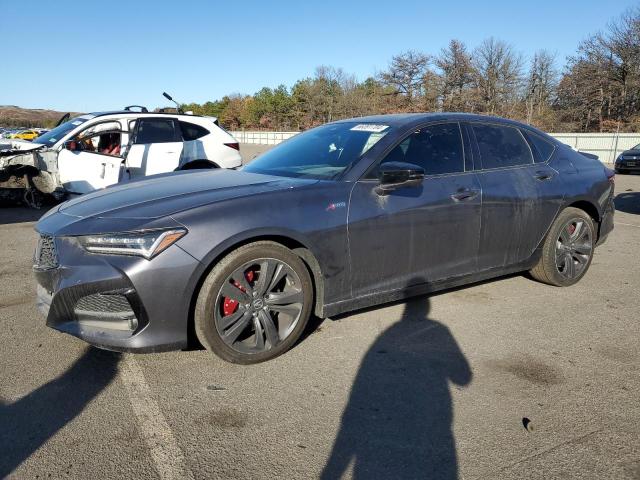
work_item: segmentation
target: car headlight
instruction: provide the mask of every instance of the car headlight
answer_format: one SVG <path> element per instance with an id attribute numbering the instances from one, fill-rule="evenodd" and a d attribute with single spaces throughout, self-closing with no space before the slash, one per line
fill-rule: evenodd
<path id="1" fill-rule="evenodd" d="M 619 155 L 615 161 L 615 163 L 621 163 L 622 161 L 622 156 L 623 158 L 622 154 L 620 155 Z"/>
<path id="2" fill-rule="evenodd" d="M 150 259 L 166 249 L 187 233 L 186 229 L 173 229 L 169 230 L 156 230 L 143 232 L 90 235 L 78 237 L 80 244 L 89 252 L 98 253 L 141 256 L 147 259 Z"/>

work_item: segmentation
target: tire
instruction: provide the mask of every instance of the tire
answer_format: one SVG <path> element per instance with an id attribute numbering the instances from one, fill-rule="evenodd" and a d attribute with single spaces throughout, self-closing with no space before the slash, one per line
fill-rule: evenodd
<path id="1" fill-rule="evenodd" d="M 592 219 L 585 211 L 572 207 L 568 207 L 560 213 L 552 225 L 543 243 L 542 252 L 537 264 L 530 271 L 531 276 L 541 282 L 556 286 L 566 287 L 577 283 L 586 273 L 591 263 L 595 246 L 596 229 Z"/>
<path id="2" fill-rule="evenodd" d="M 260 241 L 240 247 L 227 255 L 208 274 L 198 294 L 194 317 L 196 335 L 202 345 L 225 361 L 241 364 L 251 364 L 270 360 L 287 351 L 296 343 L 306 328 L 313 306 L 313 285 L 308 271 L 303 261 L 289 249 L 277 243 L 269 241 Z"/>
<path id="3" fill-rule="evenodd" d="M 205 160 L 195 160 L 186 164 L 179 168 L 179 170 L 192 170 L 211 169 L 220 168 L 212 162 Z"/>

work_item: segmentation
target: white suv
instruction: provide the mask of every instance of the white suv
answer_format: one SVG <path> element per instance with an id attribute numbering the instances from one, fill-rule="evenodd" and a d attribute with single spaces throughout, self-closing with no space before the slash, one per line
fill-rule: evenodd
<path id="1" fill-rule="evenodd" d="M 234 168 L 242 165 L 238 142 L 228 133 L 219 126 L 216 118 L 182 114 L 153 113 L 145 111 L 137 112 L 126 109 L 122 111 L 93 113 L 79 116 L 60 125 L 31 142 L 13 142 L 9 149 L 0 152 L 0 188 L 34 188 L 44 193 L 59 193 L 82 194 L 130 179 L 178 170 L 198 168 Z M 2 181 L 10 178 L 15 171 L 13 181 Z M 20 185 L 21 181 L 29 184 Z"/>

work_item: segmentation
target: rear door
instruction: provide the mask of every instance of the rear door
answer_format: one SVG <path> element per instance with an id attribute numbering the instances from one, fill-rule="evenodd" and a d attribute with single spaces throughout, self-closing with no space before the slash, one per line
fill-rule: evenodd
<path id="1" fill-rule="evenodd" d="M 556 171 L 544 163 L 535 163 L 532 148 L 518 128 L 509 125 L 478 122 L 472 122 L 469 129 L 475 141 L 474 146 L 482 168 L 477 173 L 482 190 L 482 215 L 478 261 L 479 270 L 503 267 L 523 262 L 531 256 L 545 234 L 557 211 L 559 203 L 556 192 L 562 192 L 558 185 L 560 180 Z"/>
<path id="2" fill-rule="evenodd" d="M 133 132 L 126 158 L 126 168 L 130 178 L 136 178 L 161 173 L 171 172 L 178 168 L 183 147 L 181 130 L 177 119 L 164 117 L 142 117 L 137 120 L 133 126 Z"/>

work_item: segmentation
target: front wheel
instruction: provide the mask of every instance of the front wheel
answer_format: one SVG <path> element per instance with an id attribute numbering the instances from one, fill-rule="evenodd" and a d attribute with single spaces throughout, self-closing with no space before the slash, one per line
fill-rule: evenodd
<path id="1" fill-rule="evenodd" d="M 292 347 L 304 331 L 312 310 L 313 292 L 312 283 L 307 268 L 301 259 L 287 248 L 274 242 L 263 241 L 245 245 L 230 253 L 215 266 L 207 277 L 198 295 L 194 318 L 197 337 L 205 347 L 226 361 L 243 364 L 257 363 L 271 359 L 283 353 Z"/>
<path id="2" fill-rule="evenodd" d="M 586 273 L 591 263 L 595 244 L 595 228 L 593 220 L 585 211 L 576 208 L 570 207 L 562 211 L 551 227 L 543 245 L 541 257 L 536 265 L 530 272 L 535 279 L 554 286 L 569 286 L 578 282 Z"/>

